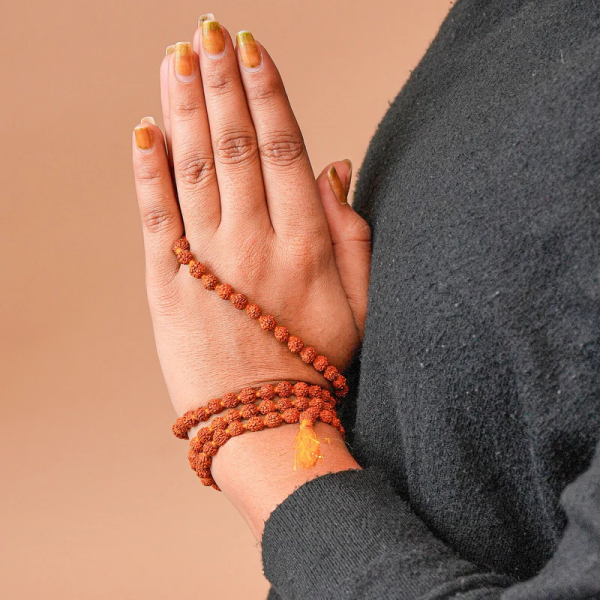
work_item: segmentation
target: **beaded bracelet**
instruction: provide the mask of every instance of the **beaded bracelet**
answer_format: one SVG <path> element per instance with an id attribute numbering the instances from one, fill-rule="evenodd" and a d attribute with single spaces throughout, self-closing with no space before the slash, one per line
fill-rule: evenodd
<path id="1" fill-rule="evenodd" d="M 172 246 L 180 264 L 189 266 L 190 274 L 201 281 L 206 290 L 215 291 L 223 300 L 229 300 L 238 311 L 245 309 L 248 316 L 257 321 L 263 330 L 272 332 L 278 341 L 286 343 L 291 352 L 299 355 L 305 364 L 311 364 L 328 381 L 332 383 L 335 397 L 326 389 L 300 381 L 293 385 L 287 381 L 279 382 L 276 386 L 266 384 L 257 389 L 245 388 L 238 393 L 228 393 L 220 399 L 212 399 L 204 406 L 188 411 L 174 423 L 173 432 L 179 438 L 188 439 L 188 430 L 229 407 L 224 417 L 217 416 L 191 440 L 188 456 L 192 468 L 199 476 L 203 484 L 221 491 L 212 477 L 210 469 L 212 458 L 220 447 L 231 438 L 247 431 L 259 431 L 266 427 L 276 427 L 284 423 L 299 423 L 299 430 L 296 438 L 294 470 L 299 465 L 304 468 L 313 467 L 319 458 L 320 444 L 312 426 L 318 419 L 338 429 L 344 439 L 345 432 L 335 410 L 336 403 L 348 394 L 347 380 L 324 355 L 319 355 L 314 347 L 305 345 L 299 337 L 292 335 L 286 327 L 277 324 L 273 315 L 263 315 L 260 307 L 249 302 L 245 295 L 237 292 L 228 284 L 222 283 L 192 256 L 188 240 L 184 236 Z M 245 405 L 240 411 L 235 408 L 240 402 Z M 277 402 L 272 401 L 276 393 L 279 398 Z M 258 406 L 254 403 L 257 399 L 261 400 Z"/>
<path id="2" fill-rule="evenodd" d="M 335 396 L 342 398 L 349 392 L 346 379 L 335 366 L 329 364 L 328 358 L 323 355 L 319 355 L 314 347 L 305 345 L 299 337 L 291 334 L 285 326 L 278 326 L 274 317 L 270 315 L 263 315 L 260 307 L 256 304 L 250 303 L 244 294 L 235 292 L 229 284 L 219 282 L 215 275 L 208 272 L 205 266 L 195 260 L 191 252 L 188 240 L 184 236 L 174 244 L 173 249 L 180 264 L 189 266 L 190 275 L 200 280 L 205 288 L 210 291 L 215 290 L 220 297 L 225 300 L 230 300 L 234 307 L 240 310 L 245 309 L 247 315 L 253 320 L 257 320 L 261 328 L 266 331 L 272 331 L 276 340 L 286 344 L 293 354 L 298 354 L 305 364 L 310 364 L 328 380 L 333 384 Z"/>

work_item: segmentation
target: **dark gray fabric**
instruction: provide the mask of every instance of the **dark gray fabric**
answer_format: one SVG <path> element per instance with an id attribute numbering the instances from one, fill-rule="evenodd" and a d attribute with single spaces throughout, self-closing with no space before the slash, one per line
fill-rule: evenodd
<path id="1" fill-rule="evenodd" d="M 373 262 L 366 336 L 352 375 L 358 392 L 347 401 L 342 414 L 352 453 L 365 469 L 326 475 L 301 486 L 275 510 L 266 523 L 262 546 L 265 574 L 273 585 L 269 599 L 438 599 L 442 598 L 528 600 L 600 598 L 600 451 L 594 456 L 600 432 L 600 2 L 580 0 L 514 1 L 461 0 L 453 7 L 431 47 L 380 124 L 360 172 L 355 205 L 373 227 Z"/>

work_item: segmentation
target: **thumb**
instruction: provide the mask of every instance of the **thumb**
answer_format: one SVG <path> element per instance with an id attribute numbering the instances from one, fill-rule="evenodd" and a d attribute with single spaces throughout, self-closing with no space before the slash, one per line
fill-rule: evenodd
<path id="1" fill-rule="evenodd" d="M 342 285 L 346 293 L 361 339 L 363 338 L 366 317 L 371 251 L 371 238 L 369 225 L 352 208 L 347 199 L 352 173 L 352 163 L 348 160 L 333 162 L 321 172 L 317 179 L 317 183 L 328 224 L 333 246 L 334 255 Z"/>

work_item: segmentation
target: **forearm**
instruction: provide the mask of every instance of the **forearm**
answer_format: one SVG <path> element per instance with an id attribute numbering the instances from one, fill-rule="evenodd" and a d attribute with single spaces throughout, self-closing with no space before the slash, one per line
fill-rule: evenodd
<path id="1" fill-rule="evenodd" d="M 351 455 L 339 432 L 334 427 L 318 421 L 313 427 L 321 443 L 321 458 L 314 467 L 307 469 L 294 469 L 294 455 L 295 437 L 298 432 L 298 425 L 285 425 L 276 428 L 234 437 L 220 449 L 213 459 L 212 468 L 213 477 L 221 489 L 244 518 L 258 541 L 262 539 L 264 524 L 274 509 L 286 498 L 299 487 L 308 481 L 324 474 L 361 468 Z"/>

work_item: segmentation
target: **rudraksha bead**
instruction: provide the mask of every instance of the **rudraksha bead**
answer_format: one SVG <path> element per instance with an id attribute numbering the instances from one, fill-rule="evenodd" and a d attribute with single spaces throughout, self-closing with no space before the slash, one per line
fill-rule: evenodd
<path id="1" fill-rule="evenodd" d="M 296 408 L 301 411 L 303 411 L 307 409 L 309 405 L 309 399 L 305 397 L 296 397 L 296 398 L 293 403 Z"/>
<path id="2" fill-rule="evenodd" d="M 205 469 L 201 468 L 196 471 L 197 476 L 201 478 L 212 478 L 212 477 L 210 469 Z"/>
<path id="3" fill-rule="evenodd" d="M 191 428 L 198 424 L 199 420 L 195 410 L 189 410 L 182 417 L 187 429 Z"/>
<path id="4" fill-rule="evenodd" d="M 336 428 L 338 428 L 341 426 L 341 422 L 339 418 L 334 416 L 330 424 Z"/>
<path id="5" fill-rule="evenodd" d="M 337 368 L 333 366 L 328 366 L 325 370 L 323 374 L 326 379 L 330 381 L 334 381 L 339 375 L 339 372 Z"/>
<path id="6" fill-rule="evenodd" d="M 282 412 L 292 407 L 293 406 L 293 402 L 292 401 L 289 397 L 287 398 L 282 398 L 280 397 L 277 402 L 277 409 Z"/>
<path id="7" fill-rule="evenodd" d="M 203 485 L 209 487 L 215 487 L 215 483 L 213 478 L 211 477 L 207 478 L 201 478 L 200 480 Z"/>
<path id="8" fill-rule="evenodd" d="M 315 358 L 313 362 L 313 366 L 317 371 L 322 372 L 328 367 L 329 363 L 327 357 L 320 355 Z"/>
<path id="9" fill-rule="evenodd" d="M 193 260 L 193 256 L 189 250 L 187 250 L 179 249 L 176 253 L 177 259 L 179 263 L 185 265 L 189 264 L 190 261 Z"/>
<path id="10" fill-rule="evenodd" d="M 226 428 L 227 424 L 225 420 L 221 417 L 217 416 L 210 422 L 209 427 L 209 428 L 213 430 Z"/>
<path id="11" fill-rule="evenodd" d="M 215 286 L 215 290 L 220 297 L 225 300 L 228 300 L 234 292 L 233 287 L 228 284 L 219 284 Z"/>
<path id="12" fill-rule="evenodd" d="M 246 307 L 246 312 L 249 317 L 253 319 L 259 319 L 261 316 L 262 312 L 259 306 L 255 304 L 248 304 Z"/>
<path id="13" fill-rule="evenodd" d="M 200 440 L 196 437 L 190 441 L 190 449 L 197 453 L 201 451 L 204 444 L 200 442 Z"/>
<path id="14" fill-rule="evenodd" d="M 207 274 L 206 274 L 201 277 L 201 281 L 206 290 L 214 290 L 217 284 L 218 284 L 218 280 L 215 275 L 209 273 Z"/>
<path id="15" fill-rule="evenodd" d="M 276 385 L 275 390 L 276 394 L 282 398 L 289 397 L 292 393 L 292 386 L 290 382 L 286 381 L 282 381 Z"/>
<path id="16" fill-rule="evenodd" d="M 263 417 L 253 416 L 245 423 L 245 428 L 249 431 L 254 432 L 262 430 L 265 426 Z"/>
<path id="17" fill-rule="evenodd" d="M 207 405 L 207 409 L 212 413 L 210 414 L 215 414 L 220 413 L 223 407 L 221 403 L 221 399 L 217 398 L 208 401 Z"/>
<path id="18" fill-rule="evenodd" d="M 313 425 L 315 421 L 313 412 L 310 412 L 310 409 L 306 409 L 306 410 L 300 413 L 300 417 L 299 419 L 301 424 L 304 421 L 310 421 Z"/>
<path id="19" fill-rule="evenodd" d="M 228 393 L 224 395 L 222 399 L 222 403 L 225 408 L 234 408 L 238 405 L 239 401 L 238 394 L 234 393 Z"/>
<path id="20" fill-rule="evenodd" d="M 213 457 L 216 455 L 218 448 L 212 441 L 209 441 L 204 444 L 202 448 L 202 452 L 208 456 Z"/>
<path id="21" fill-rule="evenodd" d="M 288 329 L 284 326 L 277 326 L 274 331 L 274 335 L 277 340 L 281 342 L 287 342 L 289 338 L 289 333 Z"/>
<path id="22" fill-rule="evenodd" d="M 189 242 L 185 236 L 184 236 L 178 240 L 173 244 L 172 249 L 176 254 L 178 249 L 185 250 L 190 250 L 190 246 Z"/>
<path id="23" fill-rule="evenodd" d="M 314 347 L 310 346 L 304 346 L 300 352 L 300 356 L 303 362 L 307 364 L 312 364 L 316 357 L 317 357 L 317 353 Z"/>
<path id="24" fill-rule="evenodd" d="M 265 415 L 276 410 L 276 406 L 275 402 L 272 401 L 274 400 L 264 400 L 259 403 L 258 408 L 259 412 Z"/>
<path id="25" fill-rule="evenodd" d="M 293 394 L 297 397 L 308 397 L 309 393 L 309 385 L 304 382 L 297 382 L 293 387 Z"/>
<path id="26" fill-rule="evenodd" d="M 289 350 L 293 353 L 299 353 L 302 349 L 304 345 L 302 340 L 298 337 L 293 335 L 291 335 L 288 340 L 288 346 Z"/>
<path id="27" fill-rule="evenodd" d="M 242 418 L 240 411 L 239 411 L 235 409 L 230 409 L 224 414 L 223 418 L 228 424 L 234 421 L 241 420 Z"/>
<path id="28" fill-rule="evenodd" d="M 212 439 L 216 433 L 216 431 L 214 432 L 208 427 L 204 427 L 199 429 L 196 435 L 197 438 L 200 443 L 203 444 Z"/>
<path id="29" fill-rule="evenodd" d="M 195 461 L 194 461 L 197 468 L 207 468 L 211 466 L 212 462 L 212 458 L 203 453 L 197 453 L 196 456 Z"/>
<path id="30" fill-rule="evenodd" d="M 243 404 L 247 404 L 256 401 L 256 391 L 252 388 L 248 387 L 241 390 L 239 395 L 239 399 Z"/>
<path id="31" fill-rule="evenodd" d="M 230 296 L 231 302 L 236 309 L 241 310 L 245 308 L 248 303 L 247 297 L 241 293 L 235 293 Z"/>
<path id="32" fill-rule="evenodd" d="M 273 316 L 269 315 L 261 315 L 259 321 L 260 327 L 264 330 L 273 331 L 276 327 L 276 321 Z"/>
<path id="33" fill-rule="evenodd" d="M 205 274 L 206 274 L 206 270 L 205 266 L 200 263 L 196 261 L 192 260 L 189 264 L 189 272 L 194 278 L 199 279 Z"/>
<path id="34" fill-rule="evenodd" d="M 324 403 L 322 399 L 320 398 L 311 398 L 309 402 L 309 407 L 313 407 L 318 409 L 320 412 L 324 407 Z"/>
<path id="35" fill-rule="evenodd" d="M 335 409 L 336 404 L 334 400 L 330 400 L 326 401 L 323 401 L 323 407 L 326 409 L 331 410 Z"/>
<path id="36" fill-rule="evenodd" d="M 311 385 L 313 386 L 309 386 L 308 394 L 310 398 L 321 398 L 322 396 L 323 391 L 321 387 L 317 385 Z"/>
<path id="37" fill-rule="evenodd" d="M 274 398 L 275 394 L 275 390 L 273 384 L 265 384 L 259 388 L 258 395 L 261 399 L 266 400 L 270 400 Z"/>
<path id="38" fill-rule="evenodd" d="M 308 415 L 313 423 L 319 418 L 319 416 L 321 408 L 317 407 L 309 406 L 304 412 L 305 415 Z"/>
<path id="39" fill-rule="evenodd" d="M 347 394 L 349 390 L 347 383 L 344 387 L 338 390 L 336 390 L 336 395 L 342 398 L 346 397 Z"/>
<path id="40" fill-rule="evenodd" d="M 198 420 L 203 422 L 208 420 L 210 418 L 211 414 L 207 407 L 203 406 L 196 409 L 195 413 L 198 418 Z"/>
<path id="41" fill-rule="evenodd" d="M 328 409 L 324 409 L 320 411 L 319 418 L 322 422 L 329 424 L 332 422 L 333 416 L 334 416 L 332 411 Z"/>
<path id="42" fill-rule="evenodd" d="M 240 421 L 236 421 L 232 423 L 227 427 L 226 431 L 231 437 L 236 436 L 242 434 L 245 430 L 243 425 Z"/>
<path id="43" fill-rule="evenodd" d="M 231 437 L 225 429 L 218 429 L 213 432 L 212 441 L 219 447 L 225 444 Z"/>
<path id="44" fill-rule="evenodd" d="M 333 379 L 333 387 L 339 390 L 339 389 L 343 389 L 347 382 L 346 377 L 340 374 L 334 381 Z"/>
<path id="45" fill-rule="evenodd" d="M 187 432 L 188 428 L 185 423 L 183 418 L 179 417 L 175 422 L 172 428 L 172 430 L 175 436 L 180 439 L 188 439 L 188 434 Z"/>
<path id="46" fill-rule="evenodd" d="M 258 407 L 254 404 L 248 404 L 246 405 L 245 405 L 241 408 L 240 413 L 243 419 L 248 419 L 258 414 Z"/>
<path id="47" fill-rule="evenodd" d="M 285 422 L 289 424 L 296 423 L 298 422 L 300 415 L 300 411 L 296 408 L 291 407 L 286 410 L 282 413 L 282 417 Z"/>
<path id="48" fill-rule="evenodd" d="M 272 428 L 276 427 L 281 425 L 283 419 L 281 414 L 277 412 L 272 412 L 265 415 L 264 420 L 266 426 Z"/>

